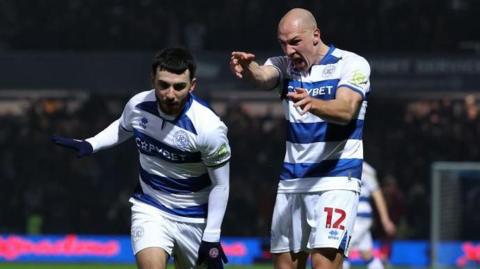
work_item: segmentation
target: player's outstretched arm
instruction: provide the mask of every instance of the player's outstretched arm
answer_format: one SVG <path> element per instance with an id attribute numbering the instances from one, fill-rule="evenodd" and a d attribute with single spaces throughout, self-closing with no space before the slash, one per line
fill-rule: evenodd
<path id="1" fill-rule="evenodd" d="M 258 88 L 268 90 L 273 89 L 278 83 L 279 73 L 277 69 L 272 66 L 266 65 L 259 65 L 255 60 L 255 55 L 251 53 L 245 52 L 234 51 L 231 55 L 230 64 L 230 68 L 233 74 L 238 78 L 242 79 L 246 79 L 254 83 Z"/>
<path id="2" fill-rule="evenodd" d="M 205 263 L 208 269 L 223 269 L 223 264 L 229 262 L 224 252 L 220 242 L 221 226 L 227 205 L 229 193 L 229 164 L 228 162 L 219 166 L 207 168 L 210 177 L 213 184 L 213 187 L 209 195 L 208 210 L 207 223 L 202 237 L 202 241 L 198 251 L 197 265 Z"/>
<path id="3" fill-rule="evenodd" d="M 78 157 L 83 157 L 89 155 L 102 149 L 110 147 L 119 144 L 123 142 L 127 139 L 132 136 L 132 133 L 127 131 L 120 126 L 120 122 L 121 121 L 117 120 L 112 123 L 106 128 L 102 131 L 93 137 L 83 140 L 67 138 L 59 136 L 54 135 L 51 139 L 55 144 L 76 150 Z"/>
<path id="4" fill-rule="evenodd" d="M 62 137 L 57 135 L 55 135 L 51 137 L 52 142 L 53 142 L 58 145 L 61 146 L 75 150 L 77 153 L 77 157 L 81 158 L 82 157 L 89 155 L 93 153 L 93 149 L 92 145 L 88 142 L 84 140 L 80 140 L 76 139 Z"/>
<path id="5" fill-rule="evenodd" d="M 94 152 L 114 146 L 124 142 L 124 141 L 133 136 L 133 132 L 129 131 L 122 127 L 120 123 L 120 119 L 115 120 L 117 121 L 112 122 L 109 126 L 93 137 L 86 139 L 86 141 L 92 145 Z"/>

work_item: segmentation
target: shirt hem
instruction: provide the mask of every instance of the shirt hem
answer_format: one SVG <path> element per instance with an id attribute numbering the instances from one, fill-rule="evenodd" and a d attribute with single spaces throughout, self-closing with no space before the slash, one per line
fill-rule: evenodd
<path id="1" fill-rule="evenodd" d="M 128 201 L 132 204 L 132 208 L 136 206 L 139 207 L 144 212 L 156 215 L 160 215 L 163 217 L 168 218 L 168 219 L 176 222 L 191 223 L 200 223 L 198 224 L 206 223 L 206 219 L 204 218 L 190 218 L 177 215 L 170 214 L 158 208 L 151 205 L 147 204 L 132 197 Z"/>

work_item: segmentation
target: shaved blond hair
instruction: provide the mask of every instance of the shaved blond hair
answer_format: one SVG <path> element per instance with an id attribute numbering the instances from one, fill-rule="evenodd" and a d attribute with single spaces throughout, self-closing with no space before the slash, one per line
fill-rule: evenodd
<path id="1" fill-rule="evenodd" d="M 299 8 L 294 8 L 289 11 L 283 16 L 278 25 L 278 30 L 282 29 L 286 27 L 294 27 L 298 29 L 303 29 L 304 31 L 311 30 L 316 30 L 318 27 L 315 18 L 311 12 L 305 9 Z"/>

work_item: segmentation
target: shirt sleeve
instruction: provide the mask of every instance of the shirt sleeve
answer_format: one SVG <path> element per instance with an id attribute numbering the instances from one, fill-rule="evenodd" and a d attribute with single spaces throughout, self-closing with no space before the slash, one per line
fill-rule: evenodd
<path id="1" fill-rule="evenodd" d="M 356 55 L 352 56 L 349 56 L 346 60 L 345 66 L 342 72 L 340 80 L 337 87 L 346 87 L 351 89 L 357 92 L 362 95 L 364 100 L 366 95 L 370 90 L 370 72 L 371 72 L 369 63 L 362 57 Z"/>
<path id="2" fill-rule="evenodd" d="M 213 187 L 209 195 L 208 209 L 208 213 L 206 225 L 202 238 L 202 240 L 209 242 L 219 242 L 221 233 L 221 226 L 225 213 L 228 201 L 229 191 L 229 163 L 227 162 L 221 166 L 215 167 L 211 167 L 207 169 L 211 180 L 212 181 Z"/>
<path id="3" fill-rule="evenodd" d="M 133 98 L 129 100 L 129 101 L 125 106 L 123 111 L 119 119 L 119 126 L 128 132 L 132 132 L 133 130 L 131 118 L 133 114 L 134 105 L 133 104 Z"/>
<path id="4" fill-rule="evenodd" d="M 203 163 L 208 167 L 212 167 L 220 165 L 226 162 L 230 159 L 231 155 L 231 151 L 228 140 L 227 135 L 228 130 L 224 123 L 220 122 L 216 127 L 203 134 L 201 140 L 200 149 Z"/>
<path id="5" fill-rule="evenodd" d="M 279 73 L 278 80 L 275 87 L 272 88 L 272 90 L 277 90 L 281 95 L 283 88 L 283 83 L 284 79 L 288 77 L 287 72 L 288 63 L 288 59 L 286 57 L 280 56 L 276 56 L 278 57 L 273 57 L 269 58 L 265 61 L 264 65 L 272 66 L 277 69 L 278 73 Z"/>
<path id="6" fill-rule="evenodd" d="M 107 148 L 114 146 L 123 142 L 132 136 L 134 134 L 131 132 L 129 132 L 124 129 L 120 127 L 120 121 L 118 118 L 116 121 L 112 122 L 109 126 L 93 137 L 86 139 L 92 146 L 94 152 Z"/>
<path id="7" fill-rule="evenodd" d="M 132 110 L 132 99 L 126 105 L 122 113 L 121 117 L 110 124 L 109 126 L 93 137 L 86 139 L 92 146 L 94 152 L 107 148 L 114 146 L 123 142 L 129 138 L 133 135 L 133 129 L 131 125 L 130 117 Z"/>

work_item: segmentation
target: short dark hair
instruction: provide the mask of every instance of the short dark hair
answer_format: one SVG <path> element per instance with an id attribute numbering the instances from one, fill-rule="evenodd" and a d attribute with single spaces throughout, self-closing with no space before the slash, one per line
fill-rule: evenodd
<path id="1" fill-rule="evenodd" d="M 158 67 L 161 70 L 165 70 L 177 74 L 181 74 L 188 69 L 190 73 L 190 79 L 195 78 L 196 64 L 192 55 L 187 49 L 179 48 L 165 48 L 156 54 L 153 60 L 152 67 L 152 75 L 155 75 Z"/>

